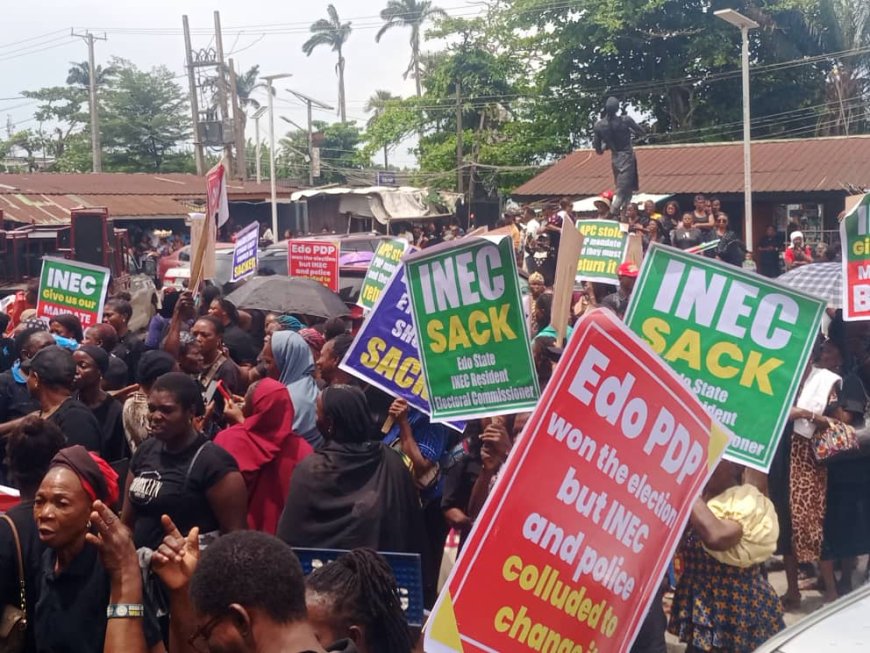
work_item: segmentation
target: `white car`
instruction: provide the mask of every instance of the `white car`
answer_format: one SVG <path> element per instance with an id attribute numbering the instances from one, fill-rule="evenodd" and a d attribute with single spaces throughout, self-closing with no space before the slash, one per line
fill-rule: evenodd
<path id="1" fill-rule="evenodd" d="M 754 653 L 848 653 L 870 650 L 870 585 L 865 585 L 806 617 L 797 623 L 787 628 L 757 649 Z"/>

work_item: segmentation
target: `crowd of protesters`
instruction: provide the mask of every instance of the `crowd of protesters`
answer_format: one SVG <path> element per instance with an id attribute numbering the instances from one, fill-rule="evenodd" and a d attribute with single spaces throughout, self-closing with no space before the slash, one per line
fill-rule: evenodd
<path id="1" fill-rule="evenodd" d="M 420 554 L 425 604 L 433 605 L 446 540 L 451 529 L 464 542 L 529 415 L 518 414 L 471 421 L 462 434 L 348 374 L 338 365 L 354 340 L 345 321 L 239 310 L 213 286 L 198 294 L 168 290 L 144 335 L 128 329 L 134 310 L 122 292 L 105 302 L 104 322 L 85 329 L 74 315 L 58 315 L 46 324 L 30 307 L 6 321 L 0 390 L 0 433 L 5 450 L 0 481 L 19 490 L 20 501 L 0 528 L 0 589 L 4 606 L 22 606 L 26 614 L 24 652 L 201 651 L 219 652 L 348 651 L 404 653 L 420 649 L 420 633 L 408 627 L 393 573 L 377 550 Z M 730 463 L 722 463 L 695 505 L 679 555 L 682 562 L 668 621 L 660 599 L 652 603 L 633 653 L 663 653 L 666 628 L 697 651 L 750 651 L 783 627 L 783 610 L 800 604 L 800 574 L 816 576 L 829 600 L 850 589 L 856 556 L 870 552 L 870 471 L 865 461 L 843 461 L 831 474 L 814 462 L 800 429 L 858 429 L 863 419 L 865 373 L 870 373 L 870 334 L 834 316 L 807 376 L 768 482 Z M 552 318 L 556 256 L 570 201 L 505 222 L 530 283 L 524 306 L 540 385 L 545 388 L 561 355 Z M 670 201 L 659 214 L 652 202 L 626 211 L 625 222 L 645 243 L 664 242 L 743 266 L 744 252 L 719 204 L 700 197 L 690 213 Z M 585 284 L 573 298 L 573 319 L 598 306 L 623 317 L 640 269 L 628 261 L 618 267 L 618 285 Z M 349 550 L 305 579 L 292 547 Z M 780 600 L 767 580 L 765 565 L 777 546 L 785 559 L 790 591 Z M 421 247 L 463 237 L 457 224 L 436 235 L 432 229 L 412 228 L 402 235 Z M 813 260 L 799 235 L 791 234 L 793 266 Z M 609 197 L 600 197 L 598 217 L 609 216 Z M 19 595 L 19 557 L 23 568 L 24 601 Z"/>

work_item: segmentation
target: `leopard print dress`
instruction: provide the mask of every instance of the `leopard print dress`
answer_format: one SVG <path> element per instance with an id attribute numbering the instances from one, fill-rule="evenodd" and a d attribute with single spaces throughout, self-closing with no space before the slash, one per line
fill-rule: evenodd
<path id="1" fill-rule="evenodd" d="M 799 562 L 813 562 L 821 559 L 824 517 L 826 509 L 827 487 L 827 467 L 816 462 L 812 449 L 812 440 L 795 433 L 791 441 L 790 480 L 789 494 L 792 525 L 792 551 Z"/>

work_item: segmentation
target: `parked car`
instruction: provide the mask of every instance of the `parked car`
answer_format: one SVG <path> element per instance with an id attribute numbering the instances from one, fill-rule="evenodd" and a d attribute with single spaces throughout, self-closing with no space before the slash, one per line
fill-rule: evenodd
<path id="1" fill-rule="evenodd" d="M 159 258 L 157 262 L 157 277 L 162 283 L 166 283 L 166 276 L 168 269 L 189 268 L 192 254 L 190 245 L 187 245 L 165 256 Z M 216 244 L 216 252 L 219 253 L 228 251 L 231 252 L 233 247 L 233 243 L 228 243 L 220 242 Z"/>
<path id="2" fill-rule="evenodd" d="M 797 623 L 787 628 L 757 649 L 755 653 L 822 653 L 828 651 L 839 651 L 846 652 L 866 650 L 870 641 L 870 621 L 867 617 L 870 613 L 870 585 L 865 585 L 834 602 L 807 616 Z"/>

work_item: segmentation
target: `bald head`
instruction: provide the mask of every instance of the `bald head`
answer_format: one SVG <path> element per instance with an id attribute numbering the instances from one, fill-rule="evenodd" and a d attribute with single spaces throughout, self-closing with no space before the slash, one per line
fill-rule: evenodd
<path id="1" fill-rule="evenodd" d="M 608 116 L 615 116 L 619 108 L 619 102 L 617 98 L 611 96 L 606 100 L 605 107 L 605 111 Z"/>
<path id="2" fill-rule="evenodd" d="M 118 336 L 116 330 L 110 324 L 104 323 L 98 323 L 88 328 L 85 333 L 84 344 L 94 345 L 100 347 L 110 353 L 114 350 L 118 343 Z"/>

